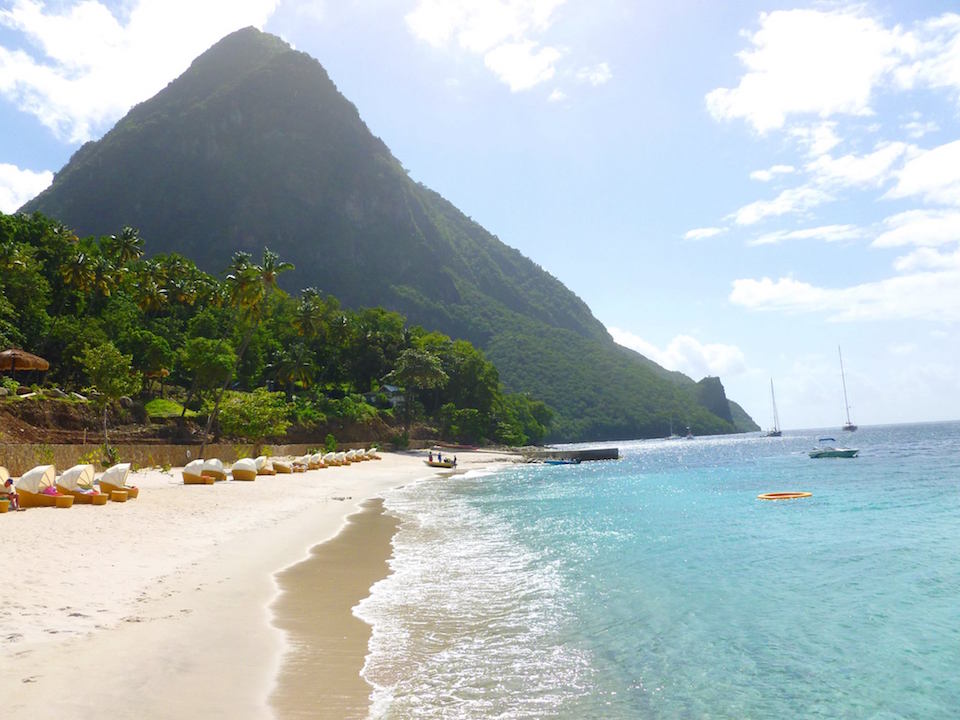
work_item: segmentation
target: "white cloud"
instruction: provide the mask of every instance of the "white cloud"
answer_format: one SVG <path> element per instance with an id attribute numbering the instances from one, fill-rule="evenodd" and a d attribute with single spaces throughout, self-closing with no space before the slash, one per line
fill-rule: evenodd
<path id="1" fill-rule="evenodd" d="M 485 65 L 502 81 L 509 86 L 512 92 L 516 92 L 529 89 L 553 77 L 555 73 L 555 64 L 563 54 L 555 48 L 545 47 L 538 50 L 533 41 L 499 45 L 484 56 Z"/>
<path id="2" fill-rule="evenodd" d="M 613 75 L 608 63 L 602 62 L 594 66 L 581 69 L 576 75 L 577 79 L 583 82 L 587 82 L 594 86 L 598 86 L 607 83 L 612 79 Z"/>
<path id="3" fill-rule="evenodd" d="M 918 209 L 904 212 L 886 218 L 882 223 L 886 229 L 871 242 L 873 247 L 884 248 L 908 246 L 935 247 L 960 242 L 960 210 Z"/>
<path id="4" fill-rule="evenodd" d="M 699 240 L 717 236 L 726 232 L 727 232 L 727 228 L 714 227 L 705 227 L 703 228 L 697 228 L 687 231 L 683 236 L 685 240 Z"/>
<path id="5" fill-rule="evenodd" d="M 559 89 L 554 89 L 548 97 L 548 102 L 559 102 L 565 100 L 567 97 L 566 93 Z"/>
<path id="6" fill-rule="evenodd" d="M 768 182 L 778 175 L 789 174 L 795 172 L 794 166 L 790 165 L 778 164 L 764 170 L 759 170 L 751 172 L 749 178 L 762 182 Z"/>
<path id="7" fill-rule="evenodd" d="M 747 35 L 751 47 L 737 55 L 747 69 L 736 88 L 717 88 L 706 96 L 707 108 L 716 119 L 744 119 L 760 133 L 783 127 L 789 114 L 805 114 L 827 118 L 837 114 L 861 116 L 872 114 L 871 99 L 875 86 L 896 69 L 903 56 L 914 49 L 914 39 L 897 27 L 888 29 L 857 6 L 834 10 L 797 9 L 760 14 L 758 31 Z"/>
<path id="8" fill-rule="evenodd" d="M 534 34 L 545 31 L 551 24 L 554 13 L 567 0 L 419 0 L 417 6 L 405 18 L 408 28 L 417 38 L 437 47 L 443 47 L 453 40 L 464 49 L 477 54 L 483 54 L 504 43 L 523 40 Z"/>
<path id="9" fill-rule="evenodd" d="M 822 122 L 812 125 L 798 125 L 788 128 L 789 135 L 798 141 L 807 151 L 810 156 L 816 157 L 829 152 L 842 142 L 841 138 L 836 134 L 836 122 Z"/>
<path id="10" fill-rule="evenodd" d="M 801 212 L 811 209 L 832 199 L 830 195 L 823 190 L 808 186 L 803 186 L 785 190 L 772 200 L 764 200 L 756 201 L 740 208 L 733 214 L 736 224 L 741 225 L 752 225 L 766 218 Z"/>
<path id="11" fill-rule="evenodd" d="M 852 321 L 863 320 L 923 320 L 949 322 L 960 322 L 960 268 L 936 272 L 923 272 L 895 277 L 845 288 L 825 288 L 788 278 L 781 278 L 776 281 L 769 278 L 735 280 L 729 298 L 732 303 L 756 310 L 801 313 L 817 312 L 830 314 L 832 320 Z"/>
<path id="12" fill-rule="evenodd" d="M 829 225 L 790 231 L 780 230 L 764 234 L 747 243 L 754 246 L 778 244 L 787 241 L 813 239 L 828 242 L 835 242 L 860 238 L 864 236 L 864 230 L 856 226 L 847 224 L 840 224 L 836 225 Z"/>
<path id="13" fill-rule="evenodd" d="M 36 0 L 16 0 L 8 9 L 0 10 L 0 24 L 23 34 L 31 42 L 32 51 L 0 49 L 0 94 L 26 112 L 34 115 L 59 138 L 72 143 L 87 140 L 123 115 L 134 104 L 152 96 L 188 67 L 191 60 L 229 32 L 250 25 L 261 27 L 272 14 L 280 0 L 143 0 L 133 3 L 123 23 L 99 0 L 59 4 L 51 8 Z"/>
<path id="14" fill-rule="evenodd" d="M 51 184 L 53 177 L 53 173 L 49 171 L 36 172 L 29 170 L 24 170 L 10 164 L 0 163 L 0 212 L 12 213 Z"/>
<path id="15" fill-rule="evenodd" d="M 896 259 L 893 267 L 900 272 L 912 272 L 930 270 L 960 269 L 960 250 L 949 253 L 943 253 L 928 247 L 923 247 Z"/>
<path id="16" fill-rule="evenodd" d="M 556 11 L 568 0 L 418 0 L 415 8 L 405 16 L 407 27 L 415 37 L 437 48 L 444 48 L 452 43 L 466 52 L 483 57 L 484 64 L 514 92 L 527 90 L 554 77 L 558 62 L 566 55 L 566 51 L 543 42 L 542 37 L 552 25 Z M 608 80 L 610 72 L 606 63 L 599 63 L 585 79 L 596 84 Z M 549 99 L 556 102 L 556 90 Z"/>
<path id="17" fill-rule="evenodd" d="M 746 372 L 747 368 L 744 354 L 737 346 L 717 343 L 702 343 L 689 335 L 680 335 L 672 339 L 666 349 L 662 350 L 635 334 L 615 327 L 607 327 L 616 343 L 636 351 L 667 369 L 681 372 L 695 379 L 699 379 L 708 375 L 730 377 Z"/>
<path id="18" fill-rule="evenodd" d="M 887 193 L 887 197 L 892 198 L 918 197 L 928 202 L 960 206 L 960 139 L 918 154 L 907 162 L 898 175 L 898 184 Z"/>
<path id="19" fill-rule="evenodd" d="M 927 134 L 939 131 L 940 127 L 935 121 L 930 121 L 912 120 L 903 124 L 902 128 L 911 139 L 919 139 Z"/>
<path id="20" fill-rule="evenodd" d="M 910 151 L 912 147 L 902 142 L 879 143 L 874 152 L 860 156 L 849 154 L 835 159 L 829 155 L 822 155 L 807 165 L 806 169 L 814 175 L 819 183 L 824 184 L 850 186 L 880 186 L 889 178 L 894 165 Z"/>

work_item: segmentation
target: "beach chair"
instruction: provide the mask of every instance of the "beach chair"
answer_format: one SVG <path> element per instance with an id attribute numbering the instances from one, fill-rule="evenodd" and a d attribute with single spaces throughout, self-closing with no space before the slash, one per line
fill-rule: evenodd
<path id="1" fill-rule="evenodd" d="M 213 477 L 215 481 L 225 481 L 227 478 L 227 473 L 221 460 L 214 458 L 204 461 L 202 472 L 203 475 Z"/>
<path id="2" fill-rule="evenodd" d="M 323 461 L 323 455 L 320 453 L 314 453 L 309 456 L 309 469 L 321 469 L 327 467 Z"/>
<path id="3" fill-rule="evenodd" d="M 260 455 L 255 460 L 258 475 L 275 475 L 276 471 L 273 466 L 273 464 L 266 456 Z"/>
<path id="4" fill-rule="evenodd" d="M 183 476 L 183 481 L 185 485 L 212 485 L 215 481 L 213 476 L 204 475 L 203 472 L 205 461 L 201 459 L 197 459 L 192 461 L 185 466 L 182 472 Z"/>
<path id="5" fill-rule="evenodd" d="M 136 499 L 139 494 L 139 487 L 129 485 L 125 482 L 131 469 L 131 463 L 122 463 L 113 466 L 106 470 L 99 481 L 101 491 L 109 495 L 112 501 L 122 502 L 124 501 L 122 493 L 126 493 L 126 497 L 130 499 Z"/>
<path id="6" fill-rule="evenodd" d="M 293 472 L 293 466 L 292 462 L 285 460 L 274 460 L 272 463 L 276 474 L 289 474 Z"/>
<path id="7" fill-rule="evenodd" d="M 252 481 L 256 480 L 257 474 L 257 468 L 255 459 L 245 458 L 237 461 L 232 465 L 231 472 L 232 479 L 236 481 Z"/>
<path id="8" fill-rule="evenodd" d="M 374 460 L 382 460 L 381 456 L 377 452 L 377 447 L 372 447 L 366 450 L 368 455 Z"/>
<path id="9" fill-rule="evenodd" d="M 73 496 L 75 504 L 88 504 L 97 506 L 106 505 L 108 496 L 97 487 L 94 482 L 95 469 L 93 465 L 87 464 L 75 465 L 63 473 L 56 479 L 56 489 L 63 494 Z"/>
<path id="10" fill-rule="evenodd" d="M 55 487 L 55 468 L 52 464 L 35 467 L 16 480 L 15 487 L 20 499 L 20 506 L 24 508 L 37 507 L 49 507 L 68 508 L 72 506 L 74 501 L 73 496 L 60 493 Z"/>
<path id="11" fill-rule="evenodd" d="M 341 465 L 345 465 L 349 464 L 346 458 L 346 452 L 338 452 L 335 457 L 337 464 Z"/>

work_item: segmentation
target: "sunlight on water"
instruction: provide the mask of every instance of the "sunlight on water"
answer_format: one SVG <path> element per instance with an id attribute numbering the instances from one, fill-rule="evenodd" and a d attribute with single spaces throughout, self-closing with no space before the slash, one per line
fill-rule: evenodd
<path id="1" fill-rule="evenodd" d="M 960 423 L 866 428 L 844 440 L 861 448 L 861 457 L 851 460 L 808 459 L 815 433 L 772 438 L 728 437 L 686 441 L 621 443 L 621 461 L 565 466 L 521 466 L 489 477 L 462 477 L 405 488 L 387 499 L 387 507 L 402 518 L 392 576 L 377 585 L 357 612 L 375 626 L 365 677 L 376 685 L 374 717 L 739 718 L 953 718 L 960 707 L 960 458 Z M 814 493 L 809 499 L 772 503 L 756 500 L 757 493 L 801 489 Z"/>

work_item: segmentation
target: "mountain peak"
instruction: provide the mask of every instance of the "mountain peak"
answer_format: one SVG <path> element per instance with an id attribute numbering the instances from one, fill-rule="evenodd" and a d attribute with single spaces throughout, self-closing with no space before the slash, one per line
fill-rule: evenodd
<path id="1" fill-rule="evenodd" d="M 530 392 L 560 411 L 558 426 L 569 440 L 662 434 L 659 406 L 671 406 L 665 417 L 684 415 L 697 433 L 731 431 L 729 413 L 723 419 L 699 403 L 693 381 L 617 347 L 583 301 L 550 274 L 481 227 L 436 193 L 412 181 L 384 143 L 370 132 L 352 103 L 341 95 L 319 62 L 269 34 L 248 27 L 228 35 L 196 59 L 187 70 L 157 95 L 133 109 L 100 141 L 83 146 L 55 178 L 51 186 L 22 209 L 40 211 L 71 226 L 80 235 L 106 235 L 128 224 L 139 229 L 149 252 L 179 252 L 211 273 L 222 273 L 237 249 L 259 256 L 266 245 L 297 266 L 280 280 L 291 291 L 312 285 L 339 298 L 348 307 L 380 305 L 406 314 L 412 322 L 469 340 L 487 351 L 509 389 Z"/>

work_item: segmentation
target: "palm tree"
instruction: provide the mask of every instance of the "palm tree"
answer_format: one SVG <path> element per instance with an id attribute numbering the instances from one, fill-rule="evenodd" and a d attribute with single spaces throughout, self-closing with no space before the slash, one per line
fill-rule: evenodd
<path id="1" fill-rule="evenodd" d="M 286 386 L 288 398 L 292 393 L 293 384 L 300 383 L 302 387 L 307 388 L 314 382 L 316 369 L 312 352 L 304 343 L 298 342 L 289 349 L 284 351 L 277 366 L 276 375 L 278 381 Z"/>
<path id="2" fill-rule="evenodd" d="M 105 249 L 109 258 L 119 267 L 126 267 L 130 263 L 139 259 L 144 254 L 143 241 L 139 235 L 139 231 L 128 226 L 124 226 L 118 236 L 111 235 L 107 240 Z"/>
<path id="3" fill-rule="evenodd" d="M 85 293 L 93 286 L 95 279 L 94 263 L 90 256 L 81 250 L 77 250 L 60 269 L 61 276 L 68 287 L 81 293 Z"/>
<path id="4" fill-rule="evenodd" d="M 202 457 L 210 430 L 217 415 L 222 397 L 238 367 L 257 327 L 268 306 L 269 297 L 277 288 L 277 275 L 294 268 L 293 264 L 280 261 L 279 256 L 265 247 L 261 265 L 252 264 L 250 254 L 238 250 L 234 255 L 226 281 L 229 288 L 231 304 L 240 312 L 241 323 L 246 324 L 245 334 L 237 352 L 237 358 L 233 373 L 224 383 L 217 395 L 213 409 L 208 417 L 201 449 Z"/>

